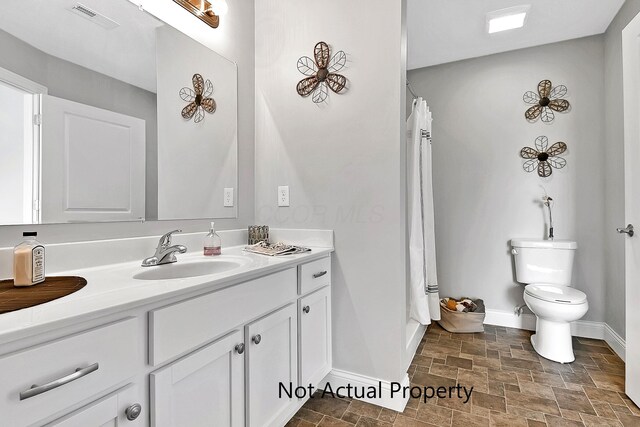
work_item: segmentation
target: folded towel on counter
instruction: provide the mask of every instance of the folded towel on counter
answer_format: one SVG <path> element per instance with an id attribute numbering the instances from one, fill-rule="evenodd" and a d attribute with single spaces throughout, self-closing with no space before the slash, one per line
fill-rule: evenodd
<path id="1" fill-rule="evenodd" d="M 290 245 L 280 242 L 273 244 L 263 241 L 261 241 L 254 245 L 246 246 L 244 249 L 245 251 L 258 254 L 270 256 L 283 256 L 297 254 L 311 251 L 311 249 L 305 247 Z"/>

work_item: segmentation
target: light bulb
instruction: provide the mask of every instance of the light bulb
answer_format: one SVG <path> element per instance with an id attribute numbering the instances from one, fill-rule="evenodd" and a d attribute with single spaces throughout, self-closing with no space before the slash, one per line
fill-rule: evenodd
<path id="1" fill-rule="evenodd" d="M 226 1 L 227 0 L 210 0 L 211 5 L 211 9 L 215 14 L 219 16 L 223 16 L 227 14 L 228 10 L 228 5 Z"/>

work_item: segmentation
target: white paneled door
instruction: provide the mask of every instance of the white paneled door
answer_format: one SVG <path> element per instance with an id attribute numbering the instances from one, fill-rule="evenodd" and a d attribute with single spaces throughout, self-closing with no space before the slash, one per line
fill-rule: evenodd
<path id="1" fill-rule="evenodd" d="M 640 151 L 640 14 L 623 30 L 624 109 L 624 117 L 625 127 L 624 131 L 625 183 L 625 224 L 618 230 L 626 241 L 625 247 L 626 315 L 626 393 L 636 404 L 640 405 L 640 311 L 637 307 L 637 303 L 640 299 L 640 236 L 636 233 L 640 232 L 640 228 L 635 233 L 631 230 L 633 225 L 640 226 Z"/>
<path id="2" fill-rule="evenodd" d="M 137 118 L 51 96 L 45 95 L 42 101 L 42 163 L 41 222 L 46 223 L 139 220 L 145 216 L 145 121 Z"/>

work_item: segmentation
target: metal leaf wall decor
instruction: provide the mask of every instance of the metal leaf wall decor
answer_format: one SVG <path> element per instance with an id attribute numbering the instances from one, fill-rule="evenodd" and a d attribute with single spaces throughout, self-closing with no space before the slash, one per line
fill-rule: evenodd
<path id="1" fill-rule="evenodd" d="M 539 177 L 549 177 L 552 173 L 552 168 L 561 169 L 565 167 L 567 163 L 565 159 L 558 156 L 567 150 L 567 145 L 563 142 L 557 142 L 549 147 L 549 142 L 547 136 L 539 136 L 535 141 L 535 148 L 527 147 L 522 148 L 520 155 L 525 160 L 523 167 L 526 172 L 532 172 L 537 169 Z"/>
<path id="2" fill-rule="evenodd" d="M 347 79 L 343 75 L 336 73 L 345 67 L 346 63 L 346 55 L 344 51 L 339 51 L 330 57 L 330 49 L 326 42 L 321 41 L 315 45 L 314 52 L 314 60 L 305 55 L 299 59 L 297 63 L 297 67 L 300 72 L 307 77 L 303 79 L 298 83 L 296 88 L 299 96 L 306 97 L 312 94 L 312 101 L 317 104 L 324 102 L 328 96 L 328 88 L 337 94 L 341 93 L 346 87 Z"/>
<path id="3" fill-rule="evenodd" d="M 567 93 L 567 87 L 563 85 L 553 87 L 551 80 L 544 80 L 539 83 L 537 93 L 532 91 L 528 91 L 524 94 L 523 99 L 525 103 L 534 105 L 525 111 L 525 116 L 528 121 L 533 122 L 540 118 L 543 122 L 548 123 L 552 122 L 555 117 L 554 112 L 566 112 L 570 107 L 570 103 L 564 97 Z"/>
<path id="4" fill-rule="evenodd" d="M 185 120 L 190 120 L 193 116 L 195 124 L 201 122 L 205 116 L 205 111 L 212 114 L 216 111 L 217 106 L 215 101 L 211 96 L 214 90 L 214 86 L 210 80 L 205 81 L 200 74 L 194 74 L 192 78 L 193 89 L 184 86 L 179 93 L 180 98 L 189 104 L 180 113 Z"/>

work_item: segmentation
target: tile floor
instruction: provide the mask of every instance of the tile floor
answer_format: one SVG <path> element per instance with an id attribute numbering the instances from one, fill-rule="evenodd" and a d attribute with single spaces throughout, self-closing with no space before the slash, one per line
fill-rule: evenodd
<path id="1" fill-rule="evenodd" d="M 309 399 L 286 427 L 366 427 L 485 426 L 526 427 L 617 426 L 621 427 L 640 426 L 640 410 L 624 394 L 624 363 L 603 341 L 579 338 L 574 338 L 575 363 L 562 365 L 542 358 L 533 351 L 529 341 L 531 332 L 487 325 L 485 333 L 473 334 L 451 334 L 436 325 L 431 325 L 424 337 L 408 371 L 412 385 L 438 386 L 459 384 L 474 388 L 471 400 L 465 405 L 461 399 L 430 399 L 426 404 L 420 399 L 411 399 L 403 413 L 399 413 L 355 400 L 326 397 Z"/>

